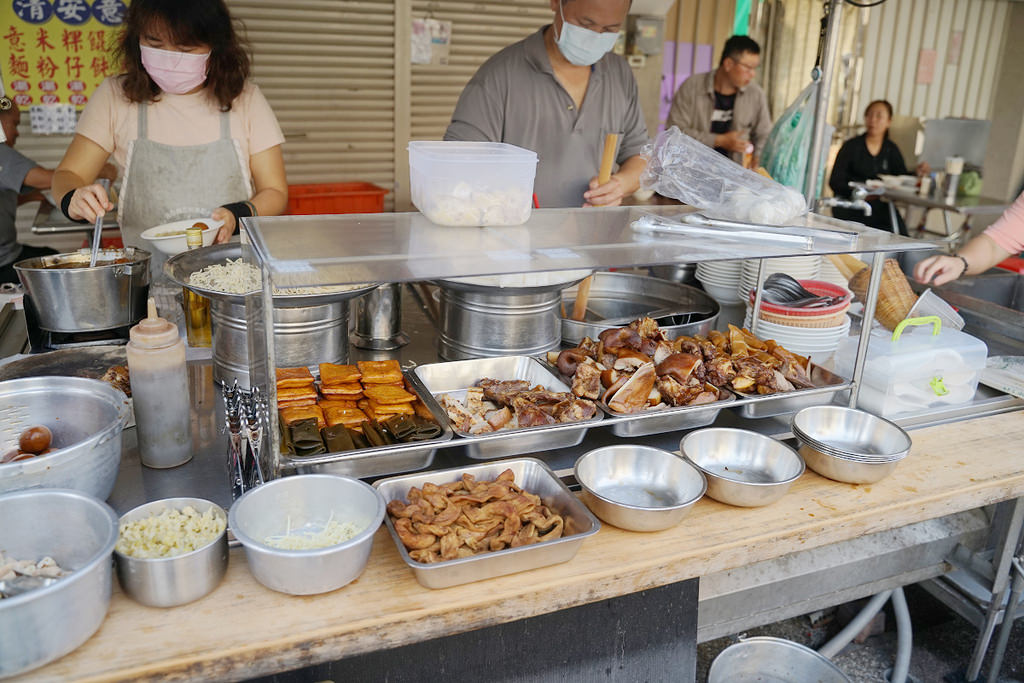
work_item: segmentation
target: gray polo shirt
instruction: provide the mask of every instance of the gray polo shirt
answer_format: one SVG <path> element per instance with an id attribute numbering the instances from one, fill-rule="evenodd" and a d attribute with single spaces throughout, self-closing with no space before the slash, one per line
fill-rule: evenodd
<path id="1" fill-rule="evenodd" d="M 7 265 L 17 260 L 22 248 L 17 242 L 16 223 L 16 214 L 19 194 L 22 190 L 25 177 L 37 164 L 4 143 L 0 143 L 0 266 Z"/>
<path id="2" fill-rule="evenodd" d="M 446 133 L 444 140 L 505 142 L 535 151 L 540 157 L 534 187 L 541 207 L 580 207 L 590 179 L 598 174 L 606 133 L 619 133 L 618 164 L 639 153 L 648 139 L 635 79 L 627 63 L 620 55 L 608 54 L 593 66 L 583 105 L 577 110 L 572 98 L 556 79 L 545 48 L 543 33 L 546 27 L 521 41 L 505 48 L 486 61 L 463 90 Z"/>

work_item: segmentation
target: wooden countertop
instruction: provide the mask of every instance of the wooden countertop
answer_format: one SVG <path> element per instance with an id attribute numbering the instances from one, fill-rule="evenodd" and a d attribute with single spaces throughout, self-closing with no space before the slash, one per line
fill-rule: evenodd
<path id="1" fill-rule="evenodd" d="M 765 508 L 734 508 L 704 498 L 678 527 L 654 534 L 630 533 L 605 525 L 569 563 L 442 590 L 423 589 L 403 563 L 384 527 L 378 532 L 366 571 L 357 581 L 331 594 L 294 598 L 264 588 L 249 575 L 242 549 L 232 550 L 226 579 L 213 593 L 190 605 L 164 610 L 141 606 L 120 593 L 116 580 L 109 612 L 98 633 L 74 653 L 16 680 L 79 681 L 206 678 L 238 679 L 301 667 L 541 614 L 684 580 L 1024 495 L 1024 459 L 1019 456 L 1024 437 L 1024 411 L 913 431 L 913 451 L 888 478 L 876 484 L 856 486 L 833 482 L 808 471 L 781 501 Z"/>

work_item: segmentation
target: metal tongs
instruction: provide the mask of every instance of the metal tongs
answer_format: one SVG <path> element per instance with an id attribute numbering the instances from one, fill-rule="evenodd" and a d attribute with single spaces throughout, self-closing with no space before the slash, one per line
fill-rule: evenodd
<path id="1" fill-rule="evenodd" d="M 249 466 L 244 481 L 249 488 L 254 488 L 265 483 L 260 458 L 260 452 L 264 427 L 267 420 L 266 400 L 257 386 L 248 394 L 244 395 L 244 413 L 247 441 L 249 450 L 248 457 L 244 458 L 244 462 Z"/>
<path id="2" fill-rule="evenodd" d="M 666 217 L 650 214 L 642 216 L 631 224 L 634 231 L 674 236 L 707 237 L 730 241 L 794 246 L 805 249 L 812 249 L 816 241 L 829 242 L 829 246 L 844 247 L 855 245 L 859 235 L 855 232 L 832 228 L 795 226 L 770 226 L 708 217 L 700 213 L 689 213 L 671 217 Z"/>
<path id="3" fill-rule="evenodd" d="M 103 222 L 104 214 L 101 214 L 96 217 L 94 228 L 90 261 L 89 267 L 95 267 L 102 239 Z M 109 192 L 109 180 L 105 178 L 97 179 L 97 183 L 101 185 L 105 191 Z"/>
<path id="4" fill-rule="evenodd" d="M 227 460 L 228 472 L 232 487 L 232 498 L 236 499 L 242 495 L 246 489 L 243 462 L 245 452 L 243 448 L 241 428 L 242 393 L 236 380 L 230 388 L 226 383 L 222 388 L 222 393 L 224 401 L 226 425 L 229 438 Z"/>

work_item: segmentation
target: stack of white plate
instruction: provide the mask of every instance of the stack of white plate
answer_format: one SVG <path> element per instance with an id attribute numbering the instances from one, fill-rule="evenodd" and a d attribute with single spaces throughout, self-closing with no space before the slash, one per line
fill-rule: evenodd
<path id="1" fill-rule="evenodd" d="M 738 287 L 743 268 L 743 260 L 730 260 L 728 261 L 702 262 L 697 264 L 696 271 L 696 279 L 701 282 L 706 292 L 714 298 L 721 304 L 736 304 L 742 301 L 738 294 Z"/>
<path id="2" fill-rule="evenodd" d="M 848 281 L 828 258 L 822 258 L 819 272 L 816 279 L 834 284 L 843 288 L 849 290 Z"/>
<path id="3" fill-rule="evenodd" d="M 817 279 L 822 258 L 818 256 L 803 256 L 765 259 L 765 277 L 778 272 L 787 274 L 798 280 L 809 279 Z M 748 259 L 743 262 L 742 272 L 737 291 L 741 300 L 746 301 L 750 291 L 758 285 L 757 276 L 759 265 L 759 259 Z"/>
<path id="4" fill-rule="evenodd" d="M 819 364 L 834 355 L 842 340 L 849 336 L 850 324 L 850 316 L 844 316 L 843 321 L 839 326 L 826 328 L 810 328 L 789 326 L 760 320 L 755 335 L 762 339 L 772 339 L 791 352 L 806 356 L 810 356 Z M 752 318 L 749 304 L 745 320 L 745 328 L 751 329 Z"/>

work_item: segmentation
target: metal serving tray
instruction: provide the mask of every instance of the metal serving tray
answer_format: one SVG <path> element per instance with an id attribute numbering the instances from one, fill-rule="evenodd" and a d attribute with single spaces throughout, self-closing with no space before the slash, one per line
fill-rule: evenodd
<path id="1" fill-rule="evenodd" d="M 429 364 L 416 367 L 412 374 L 413 382 L 424 391 L 418 392 L 434 414 L 443 416 L 445 427 L 464 438 L 467 457 L 474 459 L 489 459 L 575 446 L 582 442 L 587 430 L 604 418 L 600 411 L 588 421 L 505 430 L 478 435 L 458 431 L 452 426 L 446 412 L 435 398 L 437 394 L 446 393 L 463 400 L 467 389 L 483 378 L 502 380 L 527 380 L 533 385 L 541 385 L 550 391 L 570 392 L 570 388 L 541 362 L 528 356 L 505 356 Z"/>
<path id="2" fill-rule="evenodd" d="M 612 433 L 621 437 L 636 437 L 697 428 L 712 424 L 717 418 L 720 411 L 737 399 L 731 392 L 719 389 L 719 400 L 713 403 L 691 406 L 670 407 L 658 410 L 651 410 L 635 414 L 625 415 L 611 411 L 602 400 L 597 403 L 607 414 L 606 422 L 610 424 Z"/>
<path id="3" fill-rule="evenodd" d="M 281 456 L 281 466 L 286 470 L 293 470 L 299 474 L 320 473 L 338 474 L 358 478 L 380 476 L 419 470 L 429 467 L 432 463 L 439 444 L 451 440 L 453 434 L 443 410 L 424 392 L 411 388 L 419 396 L 442 429 L 441 436 L 431 440 L 409 443 L 405 443 L 303 457 L 298 457 L 284 451 Z"/>
<path id="4" fill-rule="evenodd" d="M 439 485 L 459 480 L 465 472 L 480 480 L 493 480 L 506 469 L 514 471 L 516 484 L 541 498 L 542 502 L 563 517 L 565 521 L 563 536 L 555 540 L 429 564 L 417 562 L 411 558 L 396 532 L 389 515 L 385 517 L 386 524 L 403 560 L 412 570 L 418 582 L 426 588 L 437 589 L 510 574 L 564 562 L 574 557 L 584 539 L 596 533 L 602 525 L 587 508 L 543 462 L 532 458 L 523 458 L 379 480 L 373 484 L 388 502 L 395 500 L 407 500 L 409 490 L 429 482 Z"/>
<path id="5" fill-rule="evenodd" d="M 783 393 L 766 395 L 750 396 L 736 392 L 737 399 L 733 407 L 740 416 L 750 419 L 767 418 L 792 413 L 807 407 L 832 403 L 836 393 L 849 388 L 852 384 L 842 377 L 811 362 L 810 378 L 815 387 Z"/>

